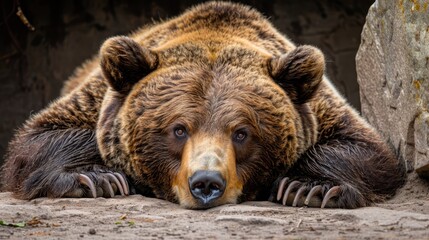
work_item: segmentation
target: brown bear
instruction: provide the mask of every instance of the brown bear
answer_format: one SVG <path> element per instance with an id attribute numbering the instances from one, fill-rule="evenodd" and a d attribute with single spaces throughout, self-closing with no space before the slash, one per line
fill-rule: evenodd
<path id="1" fill-rule="evenodd" d="M 282 35 L 258 12 L 246 6 L 223 2 L 208 2 L 192 8 L 179 17 L 139 30 L 130 37 L 120 36 L 108 39 L 102 46 L 98 57 L 87 63 L 70 78 L 63 89 L 62 96 L 39 113 L 32 116 L 16 134 L 10 144 L 2 174 L 3 189 L 15 192 L 17 197 L 27 199 L 42 197 L 110 197 L 138 193 L 177 202 L 187 208 L 207 208 L 228 203 L 236 203 L 249 200 L 271 200 L 285 205 L 300 206 L 352 208 L 365 206 L 392 196 L 403 183 L 406 175 L 403 164 L 394 155 L 380 137 L 347 103 L 336 91 L 324 74 L 324 57 L 317 48 L 310 46 L 296 46 Z"/>

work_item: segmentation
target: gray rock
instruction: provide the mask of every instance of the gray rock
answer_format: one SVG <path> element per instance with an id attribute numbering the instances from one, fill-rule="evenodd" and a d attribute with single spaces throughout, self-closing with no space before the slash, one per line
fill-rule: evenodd
<path id="1" fill-rule="evenodd" d="M 429 177 L 429 7 L 427 1 L 405 1 L 377 0 L 370 9 L 367 17 L 367 21 L 363 29 L 361 44 L 356 57 L 358 80 L 360 88 L 362 113 L 374 127 L 376 127 L 393 146 L 399 155 L 405 162 L 409 172 L 415 170 L 421 177 Z"/>

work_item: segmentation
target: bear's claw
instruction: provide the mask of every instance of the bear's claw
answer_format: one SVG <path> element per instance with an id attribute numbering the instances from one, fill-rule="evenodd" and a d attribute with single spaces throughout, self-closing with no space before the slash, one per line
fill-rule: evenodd
<path id="1" fill-rule="evenodd" d="M 94 184 L 90 179 L 89 177 L 83 174 L 79 174 L 78 181 L 79 179 L 79 183 L 84 185 L 88 187 L 91 191 L 92 196 L 95 197 L 97 196 L 96 191 L 95 185 Z"/>
<path id="2" fill-rule="evenodd" d="M 280 181 L 277 193 L 276 201 L 280 201 L 284 205 L 290 205 L 296 207 L 300 205 L 307 206 L 325 208 L 325 207 L 331 207 L 337 205 L 330 200 L 335 197 L 338 197 L 341 192 L 341 186 L 335 186 L 327 188 L 319 184 L 311 186 L 312 185 L 297 180 L 291 181 L 287 176 Z M 302 203 L 302 197 L 305 197 L 305 199 Z M 321 198 L 315 197 L 320 196 Z"/>
<path id="3" fill-rule="evenodd" d="M 327 204 L 327 203 L 331 198 L 336 197 L 338 196 L 341 190 L 339 186 L 335 186 L 330 189 L 329 190 L 325 195 L 322 202 L 321 207 L 322 208 L 324 208 Z"/>
<path id="4" fill-rule="evenodd" d="M 129 195 L 130 190 L 128 183 L 125 177 L 121 174 L 116 172 L 112 173 L 102 173 L 98 175 L 100 177 L 99 184 L 102 191 L 96 191 L 98 190 L 95 183 L 91 179 L 91 178 L 84 174 L 79 174 L 78 179 L 79 183 L 89 188 L 91 197 L 95 198 L 98 196 L 110 197 L 114 197 L 117 189 L 122 196 Z"/>
<path id="5" fill-rule="evenodd" d="M 103 178 L 102 183 L 102 189 L 107 192 L 106 194 L 108 193 L 111 198 L 115 196 L 114 190 L 113 189 L 110 183 L 107 179 Z"/>
<path id="6" fill-rule="evenodd" d="M 116 176 L 111 173 L 104 173 L 106 174 L 101 174 L 106 177 L 108 178 L 106 179 L 108 179 L 110 183 L 114 183 L 117 187 L 121 195 L 123 196 L 125 195 L 124 192 L 123 188 L 126 186 L 122 186 L 118 179 L 117 180 L 117 176 Z"/>
<path id="7" fill-rule="evenodd" d="M 130 191 L 129 186 L 127 181 L 120 173 L 116 172 L 112 173 L 118 178 L 122 185 L 123 189 L 125 195 L 129 195 L 130 193 Z"/>
<path id="8" fill-rule="evenodd" d="M 322 186 L 321 185 L 317 185 L 313 187 L 309 192 L 304 202 L 304 205 L 307 206 L 308 206 L 311 199 L 314 195 L 316 195 L 321 194 L 322 190 Z"/>
<path id="9" fill-rule="evenodd" d="M 285 205 L 286 205 L 287 201 L 287 199 L 289 195 L 292 191 L 293 190 L 294 190 L 300 186 L 301 186 L 301 182 L 297 181 L 294 181 L 290 183 L 285 192 L 282 200 L 282 204 Z"/>

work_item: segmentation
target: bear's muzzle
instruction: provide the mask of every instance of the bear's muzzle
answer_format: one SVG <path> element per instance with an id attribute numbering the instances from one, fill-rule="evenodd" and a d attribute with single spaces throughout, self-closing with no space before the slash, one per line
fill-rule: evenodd
<path id="1" fill-rule="evenodd" d="M 188 138 L 183 150 L 180 167 L 177 174 L 173 180 L 172 187 L 181 206 L 188 208 L 204 209 L 228 203 L 236 203 L 242 192 L 242 188 L 243 184 L 237 175 L 235 153 L 233 144 L 230 138 L 221 134 L 217 135 L 204 133 L 198 133 Z"/>

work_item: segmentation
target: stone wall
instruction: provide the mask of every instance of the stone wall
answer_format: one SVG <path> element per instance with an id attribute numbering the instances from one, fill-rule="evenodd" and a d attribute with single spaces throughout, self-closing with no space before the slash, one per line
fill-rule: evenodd
<path id="1" fill-rule="evenodd" d="M 42 1 L 20 0 L 20 6 L 31 24 L 35 27 L 35 31 L 30 31 L 15 14 L 18 0 L 0 1 L 0 157 L 0 165 L 7 145 L 15 129 L 23 123 L 29 116 L 42 108 L 58 96 L 62 83 L 73 71 L 77 66 L 97 52 L 100 45 L 107 37 L 120 34 L 126 34 L 139 27 L 157 20 L 175 16 L 188 7 L 203 1 L 191 0 L 169 1 L 171 0 L 90 1 L 77 0 L 73 1 Z M 360 35 L 367 11 L 373 0 L 271 0 L 264 1 L 243 0 L 241 2 L 257 8 L 273 21 L 274 25 L 296 43 L 317 45 L 326 53 L 328 75 L 356 108 L 360 108 L 358 87 L 356 77 L 354 57 L 360 42 Z"/>
<path id="2" fill-rule="evenodd" d="M 429 0 L 423 0 L 408 1 L 402 0 L 377 0 L 370 8 L 362 34 L 362 41 L 356 58 L 357 64 L 358 80 L 360 87 L 361 95 L 362 113 L 376 128 L 380 130 L 397 151 L 398 155 L 402 157 L 406 164 L 409 172 L 415 170 L 422 176 L 429 177 Z"/>

